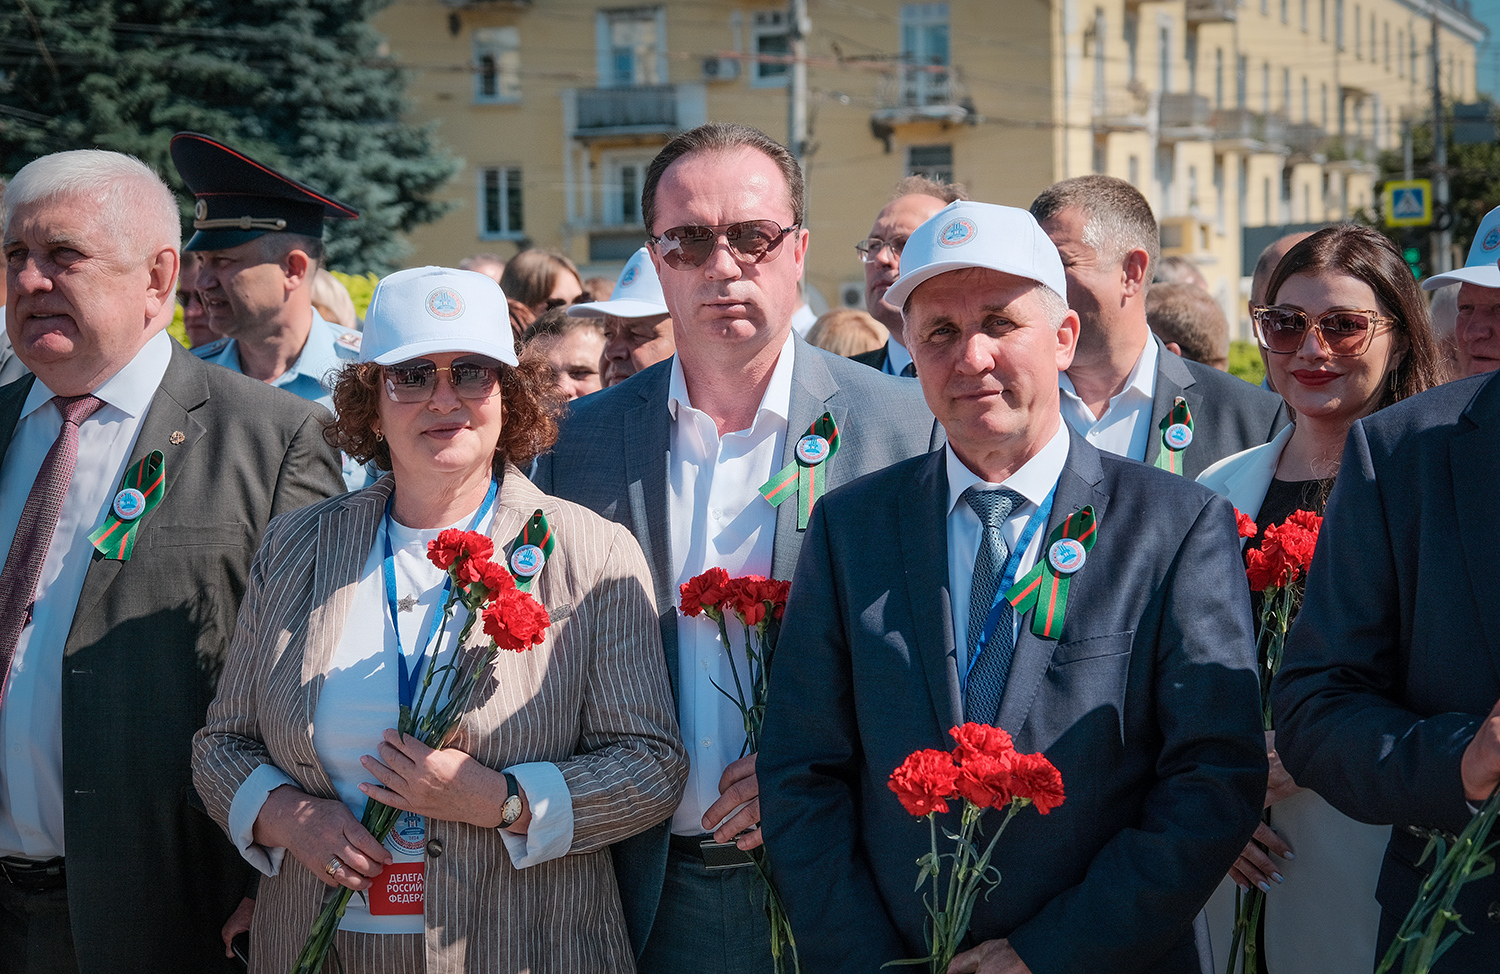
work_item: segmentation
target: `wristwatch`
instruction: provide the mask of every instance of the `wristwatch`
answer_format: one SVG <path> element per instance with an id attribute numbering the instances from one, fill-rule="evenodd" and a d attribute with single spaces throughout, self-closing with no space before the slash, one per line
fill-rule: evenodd
<path id="1" fill-rule="evenodd" d="M 502 819 L 500 827 L 505 828 L 511 826 L 521 817 L 523 810 L 523 804 L 517 779 L 511 773 L 503 773 L 507 786 L 507 795 L 502 807 Z"/>

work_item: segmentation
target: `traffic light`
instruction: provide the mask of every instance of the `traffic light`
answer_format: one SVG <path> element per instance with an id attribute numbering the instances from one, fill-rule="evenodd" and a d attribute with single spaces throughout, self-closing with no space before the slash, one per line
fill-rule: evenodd
<path id="1" fill-rule="evenodd" d="M 1417 247 L 1405 247 L 1403 250 L 1403 257 L 1412 273 L 1415 278 L 1420 280 L 1423 276 L 1423 270 L 1421 266 L 1421 250 Z"/>

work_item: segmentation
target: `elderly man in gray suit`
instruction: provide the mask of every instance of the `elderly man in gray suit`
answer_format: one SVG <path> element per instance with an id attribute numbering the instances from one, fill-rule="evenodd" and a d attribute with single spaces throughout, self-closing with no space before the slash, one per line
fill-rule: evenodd
<path id="1" fill-rule="evenodd" d="M 1043 752 L 1062 774 L 1067 800 L 1045 818 L 1027 812 L 1016 819 L 995 850 L 1002 888 L 977 902 L 965 947 L 950 971 L 989 974 L 1198 974 L 1192 921 L 1257 824 L 1267 774 L 1248 598 L 1231 505 L 1196 483 L 1099 451 L 1060 420 L 1057 376 L 1072 360 L 1080 322 L 1063 301 L 1063 264 L 1041 229 L 1025 210 L 959 201 L 914 231 L 888 299 L 904 306 L 907 336 L 925 398 L 948 434 L 947 448 L 890 467 L 829 494 L 812 516 L 782 626 L 787 646 L 773 672 L 761 757 L 766 838 L 806 971 L 869 974 L 888 961 L 925 955 L 923 896 L 913 890 L 917 861 L 929 847 L 929 824 L 908 814 L 887 786 L 888 775 L 914 750 L 953 747 L 948 731 L 965 720 L 1002 727 L 1022 752 Z M 1067 578 L 1066 596 L 1032 609 L 1007 591 L 1050 584 Z M 957 808 L 941 824 L 957 829 Z"/>
<path id="2" fill-rule="evenodd" d="M 1144 301 L 1160 251 L 1159 230 L 1147 200 L 1128 182 L 1100 174 L 1059 181 L 1039 195 L 1029 208 L 1060 252 L 1067 279 L 1067 301 L 1082 323 L 1075 356 L 1060 378 L 1062 415 L 1079 434 L 1100 450 L 1159 466 L 1192 479 L 1217 460 L 1268 441 L 1287 422 L 1281 398 L 1226 373 L 1172 353 L 1150 331 Z"/>
<path id="3" fill-rule="evenodd" d="M 574 403 L 554 453 L 540 459 L 534 481 L 544 490 L 588 507 L 631 527 L 650 560 L 668 667 L 692 764 L 684 801 L 664 827 L 616 848 L 615 862 L 628 925 L 644 972 L 769 972 L 768 932 L 752 868 L 708 869 L 704 853 L 737 858 L 760 845 L 756 754 L 740 757 L 745 739 L 741 715 L 714 686 L 732 686 L 728 656 L 712 622 L 677 617 L 678 585 L 710 568 L 789 579 L 802 541 L 798 497 L 774 507 L 759 490 L 774 474 L 798 462 L 798 445 L 826 415 L 840 432 L 838 450 L 817 468 L 832 487 L 932 448 L 941 436 L 915 385 L 810 347 L 790 329 L 809 238 L 803 220 L 803 181 L 797 162 L 783 147 L 752 127 L 715 123 L 681 134 L 666 146 L 647 169 L 642 210 L 676 338 L 677 354 L 618 385 Z M 733 847 L 714 851 L 713 839 Z"/>

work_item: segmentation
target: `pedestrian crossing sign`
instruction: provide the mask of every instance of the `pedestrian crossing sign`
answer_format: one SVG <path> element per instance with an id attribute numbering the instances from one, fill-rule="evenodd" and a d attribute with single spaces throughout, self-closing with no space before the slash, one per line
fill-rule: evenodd
<path id="1" fill-rule="evenodd" d="M 1432 223 L 1432 189 L 1430 180 L 1420 180 L 1390 181 L 1385 183 L 1383 194 L 1385 225 L 1391 227 L 1422 226 Z"/>

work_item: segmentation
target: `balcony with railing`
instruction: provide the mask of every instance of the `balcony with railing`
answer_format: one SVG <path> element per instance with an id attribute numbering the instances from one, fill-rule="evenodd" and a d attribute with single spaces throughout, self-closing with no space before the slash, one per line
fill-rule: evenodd
<path id="1" fill-rule="evenodd" d="M 1159 137 L 1163 142 L 1210 140 L 1215 136 L 1211 125 L 1213 113 L 1208 97 L 1187 93 L 1163 93 L 1159 99 Z"/>
<path id="2" fill-rule="evenodd" d="M 872 124 L 888 126 L 926 122 L 962 123 L 974 115 L 974 107 L 955 69 L 948 65 L 902 65 L 896 70 L 883 76 L 876 90 L 876 108 L 871 117 Z"/>
<path id="3" fill-rule="evenodd" d="M 1109 132 L 1144 131 L 1150 127 L 1152 100 L 1149 92 L 1137 82 L 1131 82 L 1123 87 L 1111 88 L 1096 88 L 1093 98 L 1092 110 L 1093 126 L 1096 131 Z"/>
<path id="4" fill-rule="evenodd" d="M 1214 138 L 1223 148 L 1255 152 L 1276 152 L 1285 150 L 1286 118 L 1276 113 L 1259 113 L 1241 108 L 1221 109 L 1213 113 L 1211 124 Z"/>
<path id="5" fill-rule="evenodd" d="M 580 89 L 569 89 L 562 92 L 566 127 L 570 138 L 584 140 L 622 136 L 655 135 L 670 136 L 703 123 L 706 119 L 706 99 L 704 85 L 695 83 Z"/>
<path id="6" fill-rule="evenodd" d="M 1234 22 L 1237 18 L 1237 0 L 1186 0 L 1184 8 L 1185 19 L 1189 25 L 1197 25 L 1207 23 L 1217 23 Z"/>

